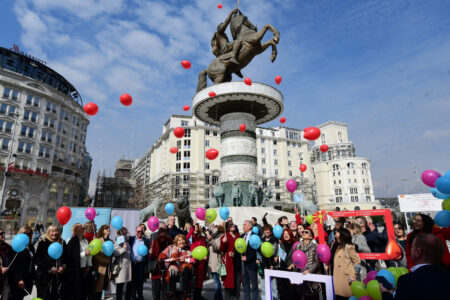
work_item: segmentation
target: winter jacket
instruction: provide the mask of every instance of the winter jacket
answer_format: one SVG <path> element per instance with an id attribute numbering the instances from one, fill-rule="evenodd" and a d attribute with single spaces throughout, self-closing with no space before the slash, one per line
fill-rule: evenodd
<path id="1" fill-rule="evenodd" d="M 219 233 L 216 227 L 213 227 L 208 224 L 207 225 L 211 234 L 211 240 L 208 240 L 207 243 L 209 256 L 208 267 L 209 271 L 213 273 L 217 273 L 219 263 L 220 264 L 222 260 L 222 259 L 220 251 L 220 240 L 223 235 L 223 233 Z"/>
<path id="2" fill-rule="evenodd" d="M 333 260 L 333 278 L 335 293 L 336 295 L 344 297 L 351 297 L 352 293 L 349 282 L 349 277 L 356 278 L 356 273 L 354 268 L 354 264 L 360 263 L 360 259 L 358 255 L 355 250 L 355 246 L 347 244 L 345 248 L 339 246 L 336 251 Z M 348 256 L 345 250 L 347 250 Z"/>
<path id="3" fill-rule="evenodd" d="M 131 255 L 132 247 L 126 242 L 120 245 L 115 242 L 114 245 L 114 258 L 120 266 L 120 271 L 115 280 L 115 284 L 122 283 L 130 282 L 132 279 L 132 274 Z M 126 248 L 123 246 L 126 245 Z"/>

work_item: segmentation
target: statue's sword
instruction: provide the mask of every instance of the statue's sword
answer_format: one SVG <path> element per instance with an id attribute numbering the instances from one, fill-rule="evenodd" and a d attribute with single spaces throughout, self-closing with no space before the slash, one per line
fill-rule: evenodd
<path id="1" fill-rule="evenodd" d="M 239 1 L 241 0 L 237 0 L 237 3 L 236 8 L 240 7 L 239 6 Z"/>

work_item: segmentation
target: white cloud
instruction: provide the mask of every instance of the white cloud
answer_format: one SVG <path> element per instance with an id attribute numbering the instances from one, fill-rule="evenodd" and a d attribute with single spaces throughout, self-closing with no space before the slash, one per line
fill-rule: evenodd
<path id="1" fill-rule="evenodd" d="M 450 129 L 446 128 L 448 129 L 433 129 L 427 130 L 423 133 L 422 137 L 429 140 L 444 139 L 450 139 Z"/>

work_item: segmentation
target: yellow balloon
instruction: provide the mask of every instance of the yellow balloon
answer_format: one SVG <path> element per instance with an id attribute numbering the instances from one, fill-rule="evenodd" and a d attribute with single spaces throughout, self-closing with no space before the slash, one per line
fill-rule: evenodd
<path id="1" fill-rule="evenodd" d="M 207 210 L 206 215 L 206 221 L 209 223 L 213 223 L 215 220 L 217 216 L 217 212 L 213 209 L 211 208 Z"/>
<path id="2" fill-rule="evenodd" d="M 90 251 L 90 255 L 93 256 L 94 256 L 100 252 L 102 248 L 102 243 L 100 239 L 95 239 L 91 241 L 88 248 Z"/>
<path id="3" fill-rule="evenodd" d="M 235 242 L 235 249 L 241 254 L 243 254 L 246 250 L 246 246 L 247 248 L 245 240 L 242 238 L 238 238 Z"/>

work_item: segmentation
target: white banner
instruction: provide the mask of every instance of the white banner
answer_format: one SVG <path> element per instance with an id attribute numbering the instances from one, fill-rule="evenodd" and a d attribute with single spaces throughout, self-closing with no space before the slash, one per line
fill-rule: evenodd
<path id="1" fill-rule="evenodd" d="M 140 219 L 139 210 L 135 209 L 114 209 L 114 207 L 111 211 L 111 219 L 116 216 L 120 216 L 122 218 L 123 222 L 123 226 L 127 228 L 129 233 L 129 236 L 134 236 L 135 234 L 135 229 L 140 223 Z M 115 241 L 115 237 L 117 236 L 116 230 L 111 227 L 110 236 L 111 241 Z"/>
<path id="2" fill-rule="evenodd" d="M 430 193 L 428 194 L 420 194 L 398 195 L 400 211 L 403 212 L 430 212 L 443 210 L 441 204 L 443 200 L 436 198 Z"/>

